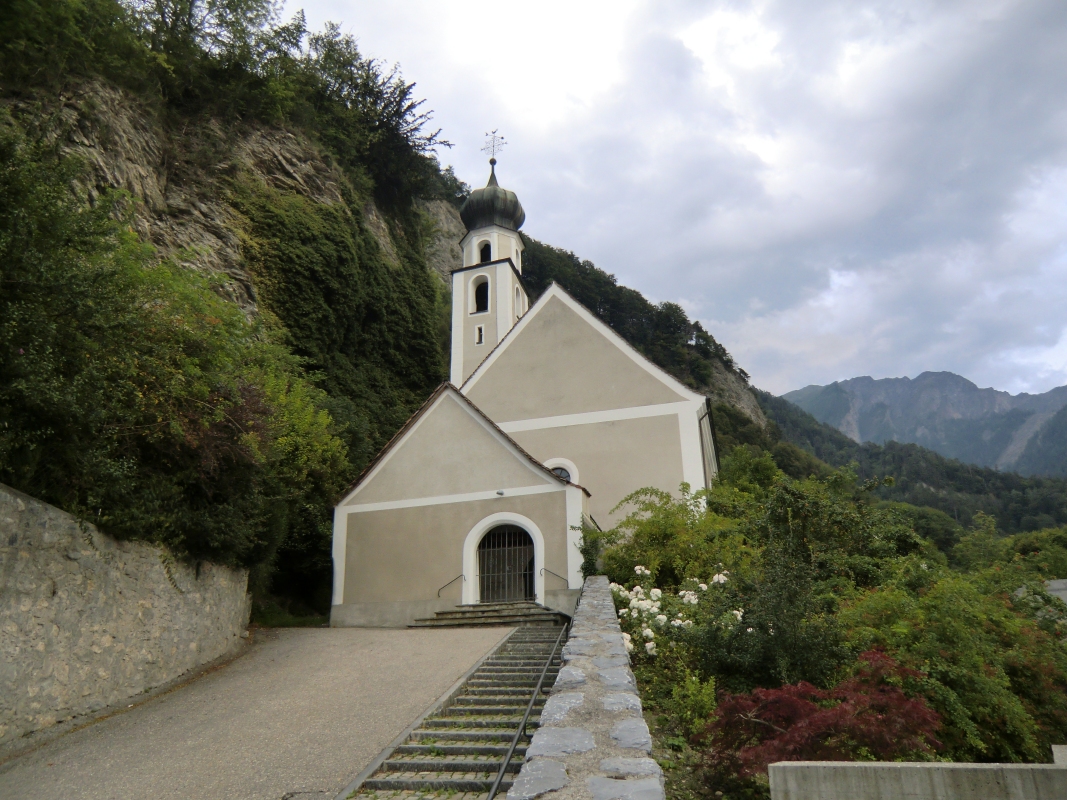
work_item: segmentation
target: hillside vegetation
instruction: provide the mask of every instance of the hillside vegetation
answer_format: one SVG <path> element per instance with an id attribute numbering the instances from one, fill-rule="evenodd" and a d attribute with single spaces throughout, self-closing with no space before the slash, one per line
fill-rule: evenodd
<path id="1" fill-rule="evenodd" d="M 882 446 L 869 443 L 860 445 L 787 401 L 758 391 L 757 397 L 774 427 L 768 431 L 833 467 L 854 466 L 860 478 L 892 477 L 893 485 L 880 487 L 876 493 L 880 498 L 938 510 L 962 527 L 970 526 L 976 514 L 983 513 L 995 518 L 999 529 L 1006 533 L 1037 530 L 1067 524 L 1067 481 L 1057 478 L 1027 478 L 1016 474 L 965 464 L 916 445 L 889 442 Z"/>
<path id="2" fill-rule="evenodd" d="M 182 0 L 128 6 L 113 0 L 15 0 L 0 7 L 2 107 L 0 119 L 0 331 L 0 480 L 78 514 L 118 537 L 152 538 L 183 558 L 252 566 L 257 596 L 282 595 L 304 610 L 328 608 L 330 579 L 330 511 L 338 493 L 445 376 L 447 300 L 422 256 L 430 228 L 413 199 L 455 199 L 458 182 L 428 154 L 440 140 L 400 75 L 362 57 L 353 40 L 334 27 L 308 35 L 301 14 L 283 25 L 269 2 L 208 3 Z"/>
<path id="3" fill-rule="evenodd" d="M 627 498 L 629 516 L 612 532 L 585 532 L 588 571 L 598 548 L 600 565 L 614 582 L 616 604 L 655 741 L 653 754 L 665 768 L 670 798 L 767 798 L 767 764 L 782 760 L 933 760 L 1007 762 L 1050 762 L 1051 746 L 1067 738 L 1067 606 L 1044 590 L 1046 579 L 1067 577 L 1067 529 L 999 538 L 992 518 L 980 514 L 958 540 L 938 543 L 918 531 L 938 534 L 937 520 L 916 519 L 914 507 L 879 501 L 880 480 L 862 481 L 841 470 L 795 480 L 778 469 L 770 454 L 739 445 L 723 459 L 722 475 L 711 491 L 677 497 L 647 488 Z"/>

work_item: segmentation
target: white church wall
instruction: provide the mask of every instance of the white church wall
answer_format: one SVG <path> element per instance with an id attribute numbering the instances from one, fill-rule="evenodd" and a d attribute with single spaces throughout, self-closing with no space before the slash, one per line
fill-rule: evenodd
<path id="1" fill-rule="evenodd" d="M 508 434 L 524 449 L 539 460 L 566 458 L 577 466 L 581 482 L 593 495 L 588 500 L 589 512 L 602 528 L 612 527 L 626 513 L 612 514 L 611 509 L 632 491 L 649 486 L 676 494 L 682 481 L 688 480 L 683 459 L 679 415 L 676 410 L 672 413 L 644 417 L 512 431 Z M 697 469 L 702 473 L 698 452 Z M 695 487 L 702 488 L 701 476 Z"/>
<path id="2" fill-rule="evenodd" d="M 516 322 L 516 291 L 521 295 L 520 304 L 524 311 L 528 299 L 512 261 L 507 259 L 466 267 L 453 273 L 452 341 L 450 381 L 458 387 L 477 367 Z M 474 289 L 478 283 L 487 280 L 489 284 L 489 301 L 487 311 L 476 311 Z"/>
<path id="3" fill-rule="evenodd" d="M 568 572 L 567 485 L 557 484 L 554 491 L 523 494 L 508 492 L 485 499 L 365 511 L 358 506 L 336 508 L 335 533 L 346 542 L 343 548 L 335 548 L 335 574 L 339 574 L 331 617 L 331 625 L 405 626 L 418 617 L 432 616 L 435 611 L 450 608 L 464 600 L 462 585 L 477 584 L 476 573 L 448 584 L 464 573 L 464 544 L 472 530 L 498 514 L 510 515 L 520 526 L 522 519 L 530 520 L 540 532 L 544 550 L 534 568 L 537 574 L 542 567 L 565 576 Z M 548 602 L 553 599 L 542 583 L 540 590 Z"/>
<path id="4" fill-rule="evenodd" d="M 551 297 L 519 320 L 504 346 L 497 349 L 462 387 L 464 393 L 498 424 L 519 420 L 686 402 L 700 402 L 703 398 L 679 386 L 674 388 L 664 381 L 665 375 L 627 346 L 621 348 L 600 333 L 582 314 L 570 307 L 559 297 Z"/>
<path id="5" fill-rule="evenodd" d="M 510 451 L 513 446 L 454 392 L 444 392 L 373 468 L 355 491 L 345 498 L 342 505 L 416 503 L 423 499 L 492 493 L 501 488 L 542 487 L 546 490 L 557 487 L 558 483 L 526 458 Z"/>

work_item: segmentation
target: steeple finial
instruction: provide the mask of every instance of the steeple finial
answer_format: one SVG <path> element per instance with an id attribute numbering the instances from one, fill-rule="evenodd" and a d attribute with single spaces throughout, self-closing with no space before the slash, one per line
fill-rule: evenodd
<path id="1" fill-rule="evenodd" d="M 505 139 L 502 135 L 498 135 L 498 129 L 494 129 L 491 133 L 485 133 L 486 139 L 484 146 L 481 149 L 481 151 L 490 155 L 490 163 L 495 165 L 495 155 L 500 152 L 507 143 Z"/>
<path id="2" fill-rule="evenodd" d="M 490 155 L 491 174 L 487 186 L 499 186 L 495 174 L 496 154 L 501 151 L 507 143 L 505 139 L 502 135 L 498 135 L 498 129 L 494 129 L 493 131 L 485 134 L 486 138 L 485 144 L 481 149 L 481 151 Z"/>

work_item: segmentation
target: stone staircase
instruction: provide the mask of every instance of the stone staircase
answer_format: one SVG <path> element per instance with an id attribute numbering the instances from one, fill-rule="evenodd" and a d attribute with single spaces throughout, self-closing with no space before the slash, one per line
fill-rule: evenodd
<path id="1" fill-rule="evenodd" d="M 410 627 L 420 628 L 500 626 L 541 626 L 558 628 L 569 622 L 570 618 L 561 612 L 549 609 L 531 601 L 514 601 L 512 602 L 486 603 L 458 606 L 452 610 L 437 612 L 433 618 L 417 619 Z"/>
<path id="2" fill-rule="evenodd" d="M 469 678 L 461 691 L 448 705 L 422 721 L 403 743 L 395 748 L 372 774 L 346 796 L 360 800 L 417 800 L 421 798 L 449 798 L 459 800 L 456 795 L 470 793 L 470 800 L 487 795 L 497 774 L 562 627 L 534 626 L 518 628 Z M 524 760 L 526 741 L 520 740 L 498 792 L 502 800 Z M 544 702 L 543 692 L 536 700 L 527 725 L 527 740 L 537 727 Z M 544 677 L 543 689 L 553 685 L 560 666 L 562 642 Z"/>

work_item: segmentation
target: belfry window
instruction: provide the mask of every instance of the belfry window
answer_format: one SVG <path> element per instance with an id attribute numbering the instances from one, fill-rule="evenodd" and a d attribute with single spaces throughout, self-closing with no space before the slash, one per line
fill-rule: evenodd
<path id="1" fill-rule="evenodd" d="M 491 250 L 491 246 L 489 242 L 484 242 L 480 248 L 480 263 L 486 263 L 492 261 Z"/>
<path id="2" fill-rule="evenodd" d="M 474 309 L 472 313 L 480 313 L 489 311 L 489 283 L 487 278 L 477 283 L 474 288 Z"/>

